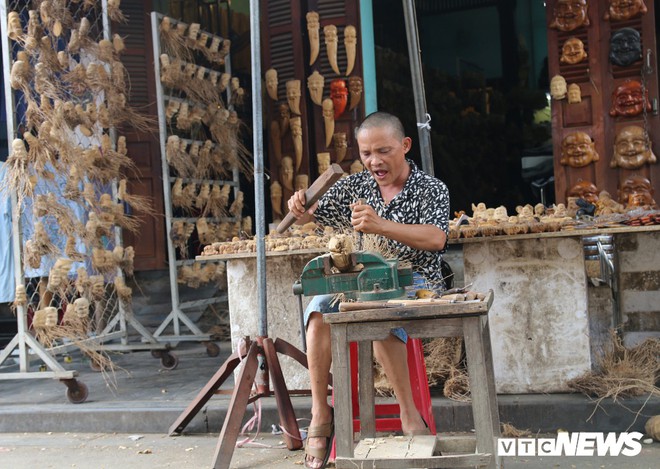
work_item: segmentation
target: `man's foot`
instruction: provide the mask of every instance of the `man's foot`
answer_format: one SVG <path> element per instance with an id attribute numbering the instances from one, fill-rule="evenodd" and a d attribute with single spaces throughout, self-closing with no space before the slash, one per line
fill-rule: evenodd
<path id="1" fill-rule="evenodd" d="M 409 418 L 405 418 L 401 415 L 402 425 L 402 430 L 405 436 L 430 435 L 430 430 L 427 424 L 418 412 L 415 416 Z"/>
<path id="2" fill-rule="evenodd" d="M 304 462 L 305 468 L 314 469 L 321 469 L 327 464 L 334 434 L 334 423 L 331 409 L 327 415 L 314 415 L 308 429 L 306 445 L 305 446 L 305 458 Z"/>

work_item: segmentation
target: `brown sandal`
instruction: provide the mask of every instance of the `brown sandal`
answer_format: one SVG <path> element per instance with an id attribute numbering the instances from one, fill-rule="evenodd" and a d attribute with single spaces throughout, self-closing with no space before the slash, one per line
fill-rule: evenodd
<path id="1" fill-rule="evenodd" d="M 320 468 L 324 468 L 327 464 L 330 455 L 332 442 L 334 434 L 334 420 L 329 423 L 313 427 L 308 427 L 307 436 L 305 447 L 305 452 L 304 467 L 310 469 L 312 468 L 308 464 L 307 455 L 322 461 Z M 313 437 L 326 438 L 326 446 L 323 448 L 309 447 L 309 438 L 315 438 Z"/>

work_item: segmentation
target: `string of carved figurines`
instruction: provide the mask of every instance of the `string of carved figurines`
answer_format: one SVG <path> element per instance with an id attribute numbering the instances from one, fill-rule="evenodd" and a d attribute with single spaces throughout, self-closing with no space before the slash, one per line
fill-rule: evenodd
<path id="1" fill-rule="evenodd" d="M 357 31 L 354 25 L 346 25 L 343 30 L 343 44 L 346 55 L 346 68 L 342 74 L 338 63 L 339 35 L 337 25 L 328 24 L 323 27 L 323 37 L 328 65 L 335 74 L 346 78 L 335 78 L 329 82 L 329 94 L 326 96 L 327 80 L 316 67 L 305 80 L 311 102 L 320 108 L 324 129 L 324 146 L 333 152 L 320 152 L 315 156 L 319 175 L 331 164 L 332 153 L 335 163 L 342 163 L 347 158 L 349 145 L 346 132 L 336 131 L 334 122 L 347 111 L 353 111 L 360 103 L 363 90 L 363 82 L 360 76 L 350 76 L 355 67 L 357 52 Z M 296 188 L 306 188 L 311 176 L 300 174 L 303 158 L 303 128 L 301 110 L 300 103 L 303 81 L 299 79 L 288 80 L 285 84 L 286 101 L 279 101 L 278 89 L 279 83 L 277 69 L 271 68 L 265 72 L 266 94 L 275 104 L 274 117 L 269 125 L 269 131 L 272 151 L 277 168 L 277 178 L 271 182 L 271 202 L 274 221 L 286 215 L 287 207 L 284 203 Z M 309 67 L 317 65 L 321 50 L 321 29 L 319 12 L 311 11 L 306 14 L 307 29 L 309 41 Z M 358 165 L 353 164 L 349 171 L 358 171 Z"/>

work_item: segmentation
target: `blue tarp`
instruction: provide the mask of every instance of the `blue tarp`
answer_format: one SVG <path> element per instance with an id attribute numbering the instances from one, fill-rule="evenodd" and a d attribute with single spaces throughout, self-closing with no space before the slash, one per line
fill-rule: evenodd
<path id="1" fill-rule="evenodd" d="M 11 201 L 8 193 L 0 192 L 0 303 L 13 302 L 15 291 L 15 285 L 14 268 L 12 248 L 12 242 Z M 0 181 L 4 180 L 5 172 L 5 162 L 0 162 Z"/>

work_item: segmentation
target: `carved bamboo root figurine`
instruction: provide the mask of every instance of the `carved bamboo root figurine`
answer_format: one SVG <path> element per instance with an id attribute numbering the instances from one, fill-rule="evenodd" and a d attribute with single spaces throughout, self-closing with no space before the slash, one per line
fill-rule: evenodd
<path id="1" fill-rule="evenodd" d="M 271 68 L 266 71 L 265 75 L 266 83 L 266 87 L 268 95 L 272 100 L 277 101 L 278 99 L 278 74 L 276 69 Z"/>
<path id="2" fill-rule="evenodd" d="M 336 157 L 336 163 L 341 163 L 344 159 L 346 155 L 347 149 L 347 136 L 345 132 L 338 132 L 333 135 L 334 144 Z"/>
<path id="3" fill-rule="evenodd" d="M 363 90 L 363 82 L 361 77 L 354 76 L 348 79 L 348 88 L 350 99 L 349 110 L 352 110 L 357 107 L 360 101 Z"/>
<path id="4" fill-rule="evenodd" d="M 302 135 L 302 128 L 301 117 L 293 117 L 290 119 L 291 133 L 293 142 L 295 159 L 295 168 L 296 172 L 299 170 L 302 162 L 302 152 L 303 148 Z"/>
<path id="5" fill-rule="evenodd" d="M 356 55 L 356 42 L 357 44 L 356 28 L 352 25 L 347 25 L 344 30 L 344 43 L 346 51 L 347 59 L 347 67 L 345 75 L 349 76 L 354 68 Z"/>
<path id="6" fill-rule="evenodd" d="M 329 147 L 334 133 L 335 124 L 334 119 L 334 108 L 333 99 L 327 98 L 322 101 L 323 114 L 325 131 L 326 142 L 326 147 Z"/>
<path id="7" fill-rule="evenodd" d="M 328 25 L 324 27 L 324 34 L 327 54 L 329 63 L 333 71 L 338 75 L 340 75 L 340 71 L 337 62 L 337 50 L 338 46 L 337 29 L 335 25 Z"/>
<path id="8" fill-rule="evenodd" d="M 289 105 L 290 110 L 295 114 L 300 115 L 300 104 L 301 88 L 301 84 L 300 80 L 290 80 L 286 82 L 287 97 L 287 101 Z"/>
<path id="9" fill-rule="evenodd" d="M 313 103 L 322 106 L 324 83 L 324 78 L 318 71 L 314 71 L 307 79 L 307 84 L 311 99 Z"/>
<path id="10" fill-rule="evenodd" d="M 320 27 L 319 20 L 319 16 L 318 12 L 311 11 L 306 14 L 307 27 L 309 39 L 310 49 L 310 57 L 309 66 L 313 65 L 317 58 L 319 53 L 320 47 L 320 42 L 319 31 Z"/>

